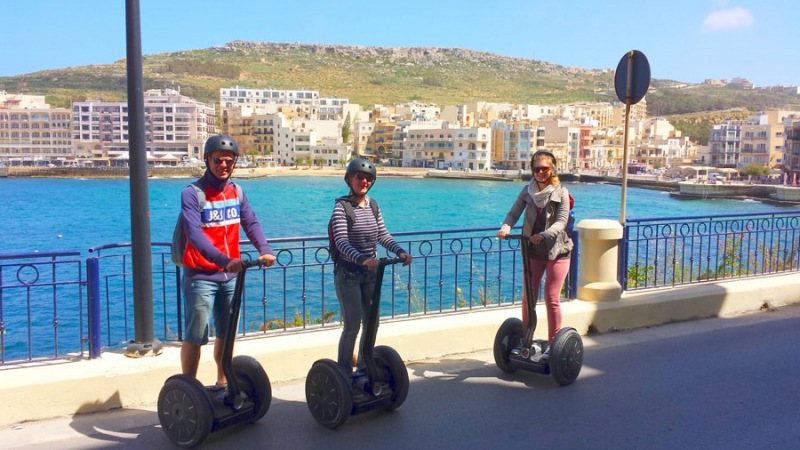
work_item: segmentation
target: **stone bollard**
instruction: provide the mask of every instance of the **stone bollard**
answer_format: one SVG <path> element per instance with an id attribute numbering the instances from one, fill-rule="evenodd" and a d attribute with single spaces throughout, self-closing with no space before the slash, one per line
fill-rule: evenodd
<path id="1" fill-rule="evenodd" d="M 577 292 L 578 299 L 593 302 L 600 302 L 617 300 L 621 298 L 622 288 L 617 278 L 619 254 L 619 241 L 623 236 L 623 228 L 618 221 L 604 219 L 589 219 L 580 221 L 577 225 L 580 243 L 579 274 Z"/>

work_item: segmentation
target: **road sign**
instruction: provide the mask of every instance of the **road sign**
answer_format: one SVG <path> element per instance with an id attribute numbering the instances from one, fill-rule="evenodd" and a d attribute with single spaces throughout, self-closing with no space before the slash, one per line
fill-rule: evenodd
<path id="1" fill-rule="evenodd" d="M 619 100 L 629 105 L 635 104 L 642 100 L 649 87 L 651 75 L 649 62 L 644 54 L 637 50 L 631 50 L 622 57 L 617 67 L 615 74 L 615 88 L 617 96 Z"/>

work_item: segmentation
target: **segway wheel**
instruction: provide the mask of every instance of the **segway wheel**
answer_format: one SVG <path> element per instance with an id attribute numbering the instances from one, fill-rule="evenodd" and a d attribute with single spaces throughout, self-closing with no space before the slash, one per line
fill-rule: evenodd
<path id="1" fill-rule="evenodd" d="M 267 412 L 270 406 L 272 397 L 271 386 L 269 379 L 266 373 L 259 362 L 250 356 L 241 355 L 233 358 L 232 363 L 233 370 L 242 391 L 254 404 L 253 410 L 247 422 L 252 424 L 261 419 Z"/>
<path id="2" fill-rule="evenodd" d="M 391 387 L 392 391 L 391 403 L 384 409 L 388 411 L 393 410 L 401 406 L 406 399 L 409 391 L 409 381 L 408 372 L 400 355 L 393 348 L 386 346 L 378 346 L 373 349 L 374 360 L 378 370 L 378 380 L 386 383 Z"/>
<path id="3" fill-rule="evenodd" d="M 550 353 L 549 368 L 554 378 L 560 385 L 564 386 L 572 384 L 577 378 L 581 370 L 583 359 L 583 347 L 582 340 L 578 332 L 573 328 L 564 328 L 558 332 L 554 338 L 552 347 Z"/>
<path id="4" fill-rule="evenodd" d="M 511 373 L 517 369 L 510 364 L 509 356 L 513 345 L 517 345 L 522 338 L 522 321 L 517 318 L 507 318 L 498 330 L 495 337 L 493 351 L 496 365 L 504 372 Z"/>
<path id="5" fill-rule="evenodd" d="M 342 425 L 350 416 L 353 404 L 351 378 L 337 363 L 329 359 L 324 359 L 315 362 L 307 375 L 305 389 L 308 408 L 315 420 L 324 426 L 333 429 Z"/>
<path id="6" fill-rule="evenodd" d="M 158 401 L 158 416 L 162 428 L 172 442 L 181 447 L 188 448 L 195 447 L 204 441 L 210 433 L 213 421 L 213 408 L 206 394 L 206 388 L 195 378 L 185 375 L 176 375 L 171 377 L 166 381 L 159 394 Z"/>

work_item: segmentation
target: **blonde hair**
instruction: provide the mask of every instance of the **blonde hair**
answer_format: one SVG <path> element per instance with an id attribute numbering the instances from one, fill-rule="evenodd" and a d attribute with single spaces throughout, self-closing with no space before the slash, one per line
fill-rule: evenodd
<path id="1" fill-rule="evenodd" d="M 535 154 L 531 161 L 531 166 L 532 176 L 535 181 L 534 172 L 533 174 L 534 162 L 537 160 L 547 159 L 550 163 L 550 171 L 551 175 L 546 184 L 553 185 L 560 185 L 560 181 L 557 174 L 556 163 L 555 158 L 550 154 L 542 152 L 543 153 Z"/>

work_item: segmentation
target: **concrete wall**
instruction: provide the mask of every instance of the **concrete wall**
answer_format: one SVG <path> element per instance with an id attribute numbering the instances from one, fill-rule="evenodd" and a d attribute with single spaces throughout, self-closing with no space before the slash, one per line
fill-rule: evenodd
<path id="1" fill-rule="evenodd" d="M 179 345 L 168 343 L 160 356 L 133 359 L 125 357 L 123 352 L 106 352 L 97 360 L 34 363 L 0 368 L 0 426 L 54 417 L 155 404 L 164 380 L 180 371 Z M 793 274 L 727 282 L 697 284 L 672 288 L 624 293 L 618 300 L 597 302 L 577 300 L 563 303 L 563 325 L 574 327 L 583 335 L 652 326 L 685 320 L 753 313 L 800 302 L 800 276 Z M 393 320 L 381 324 L 377 340 L 378 345 L 391 345 L 407 361 L 491 349 L 497 329 L 506 318 L 520 315 L 519 307 L 494 307 L 482 310 Z M 285 333 L 271 337 L 245 339 L 237 342 L 235 353 L 253 356 L 263 365 L 273 383 L 288 380 L 304 378 L 314 361 L 321 358 L 335 358 L 340 327 L 331 329 Z M 198 376 L 207 385 L 216 378 L 211 346 L 205 346 Z M 536 336 L 546 339 L 546 328 L 541 321 Z M 546 317 L 543 305 L 536 308 L 540 317 Z"/>

